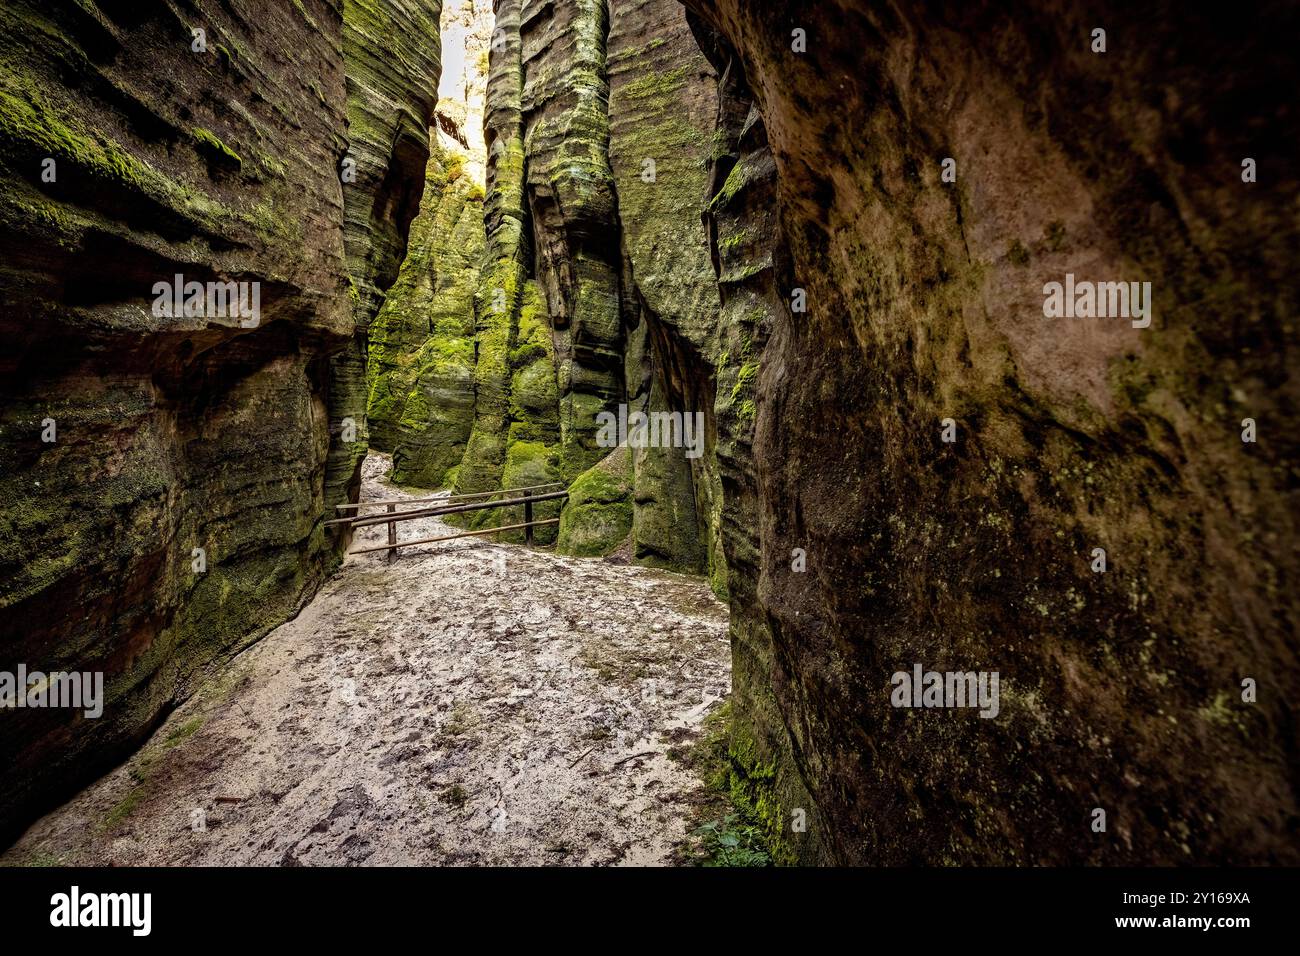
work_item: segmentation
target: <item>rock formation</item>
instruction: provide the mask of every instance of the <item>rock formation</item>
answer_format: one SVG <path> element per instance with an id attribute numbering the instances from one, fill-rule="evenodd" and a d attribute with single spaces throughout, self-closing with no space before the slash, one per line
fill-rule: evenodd
<path id="1" fill-rule="evenodd" d="M 355 500 L 360 486 L 360 470 L 369 442 L 367 426 L 369 326 L 398 276 L 405 254 L 408 231 L 420 207 L 440 75 L 440 15 L 442 0 L 344 0 L 343 54 L 346 62 L 349 148 L 340 172 L 344 188 L 344 243 L 352 285 L 354 330 L 351 343 L 331 358 L 329 406 L 332 440 L 325 490 L 326 507 Z M 346 536 L 338 539 L 346 547 Z"/>
<path id="2" fill-rule="evenodd" d="M 409 246 L 396 283 L 387 291 L 382 308 L 369 331 L 368 383 L 369 447 L 394 453 L 393 479 L 412 486 L 441 487 L 452 484 L 468 439 L 473 418 L 474 300 L 485 243 L 483 211 L 485 150 L 482 133 L 491 11 L 485 0 L 463 0 L 444 6 L 442 29 L 460 68 L 439 99 L 421 208 L 412 226 Z"/>
<path id="3" fill-rule="evenodd" d="M 1294 412 L 1296 196 L 1295 129 L 1280 130 L 1288 93 L 1270 73 L 1295 27 L 1296 11 L 1274 3 L 1253 19 L 1106 4 L 1084 19 L 1071 5 L 821 3 L 686 0 L 713 29 L 756 103 L 774 163 L 786 265 L 776 266 L 782 296 L 753 388 L 755 485 L 743 505 L 757 542 L 730 553 L 738 738 L 769 782 L 767 806 L 797 858 L 862 863 L 1153 863 L 1297 861 L 1296 505 Z M 1001 672 L 999 718 L 891 708 L 890 675 L 914 667 Z M 1071 273 L 1082 279 L 1152 282 L 1155 320 L 1044 318 L 1044 285 Z M 810 811 L 807 833 L 789 832 L 795 808 Z M 1264 429 L 1256 444 L 1241 440 L 1247 417 Z M 1244 678 L 1259 682 L 1258 703 L 1242 703 Z M 1107 52 L 1093 53 L 1095 27 L 1108 28 Z M 1246 157 L 1258 162 L 1259 182 L 1242 181 Z M 791 312 L 795 288 L 806 290 L 807 312 Z M 1106 832 L 1091 829 L 1095 807 L 1107 810 Z M 792 571 L 794 550 L 806 551 L 807 572 Z M 956 182 L 943 181 L 944 158 L 955 159 Z M 1095 572 L 1095 548 L 1106 550 L 1107 571 Z M 944 418 L 956 425 L 956 442 L 943 442 Z"/>
<path id="4" fill-rule="evenodd" d="M 293 614 L 338 559 L 321 521 L 347 485 L 364 438 L 364 391 L 354 363 L 360 319 L 395 277 L 422 185 L 437 68 L 437 1 L 385 0 L 347 3 L 347 27 L 338 2 L 188 4 L 40 3 L 17 0 L 0 8 L 0 326 L 9 344 L 0 363 L 0 531 L 0 671 L 103 671 L 107 687 L 102 718 L 38 707 L 7 712 L 0 724 L 0 830 L 9 833 L 40 806 L 114 762 L 192 688 L 199 674 Z M 258 311 L 158 306 L 154 286 L 179 276 L 187 283 L 259 283 Z M 340 418 L 354 412 L 360 438 L 345 442 Z M 355 159 L 355 182 L 340 174 L 343 158 Z"/>
<path id="5" fill-rule="evenodd" d="M 421 479 L 469 492 L 573 480 L 600 463 L 578 486 L 557 539 L 562 553 L 610 552 L 628 543 L 636 560 L 684 570 L 710 572 L 716 591 L 725 591 L 725 563 L 720 545 L 721 485 L 712 450 L 714 364 L 719 357 L 719 296 L 701 220 L 707 203 L 717 106 L 716 78 L 675 0 L 599 3 L 498 2 L 487 96 L 487 251 L 476 301 L 472 423 L 460 463 L 419 473 Z M 601 413 L 616 414 L 622 412 L 697 414 L 705 421 L 700 449 L 690 456 L 684 447 L 637 448 L 630 457 L 599 441 Z M 433 397 L 429 420 L 452 418 L 444 448 L 456 448 L 465 425 L 461 406 Z M 515 522 L 518 513 L 481 513 L 467 523 L 478 527 Z M 559 504 L 541 505 L 538 517 L 559 515 Z M 552 541 L 557 529 L 544 528 L 539 540 Z M 578 492 L 589 486 L 599 492 L 584 498 Z M 399 465 L 408 453 L 397 443 Z"/>
<path id="6" fill-rule="evenodd" d="M 1300 863 L 1297 737 L 1296 337 L 1296 132 L 1284 129 L 1295 10 L 1269 2 L 1249 19 L 1161 3 L 1144 12 L 1107 0 L 1083 15 L 1075 5 L 762 0 L 495 0 L 489 45 L 485 0 L 457 0 L 442 23 L 468 68 L 438 107 L 440 0 L 233 0 L 207 15 L 186 4 L 13 3 L 0 10 L 0 326 L 6 334 L 0 419 L 0 598 L 5 668 L 104 669 L 110 682 L 103 720 L 25 709 L 0 724 L 0 830 L 137 742 L 198 674 L 294 612 L 339 558 L 321 522 L 354 493 L 366 446 L 392 451 L 398 480 L 470 493 L 559 481 L 570 499 L 539 506 L 542 545 L 704 574 L 730 602 L 733 654 L 730 795 L 780 863 Z M 152 312 L 150 288 L 174 277 L 261 284 L 259 321 Z M 997 672 L 997 715 L 900 706 L 893 684 L 915 671 Z M 602 428 L 633 413 L 701 422 L 698 454 L 678 442 L 612 447 Z M 519 510 L 466 517 L 474 528 L 519 521 Z"/>

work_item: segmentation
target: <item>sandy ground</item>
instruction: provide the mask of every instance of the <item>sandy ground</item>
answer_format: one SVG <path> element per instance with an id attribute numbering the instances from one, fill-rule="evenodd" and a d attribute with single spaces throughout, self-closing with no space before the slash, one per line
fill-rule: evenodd
<path id="1" fill-rule="evenodd" d="M 168 718 L 140 753 L 31 827 L 0 862 L 139 865 L 522 864 L 658 864 L 671 862 L 694 822 L 692 809 L 704 799 L 702 782 L 668 754 L 696 739 L 703 716 L 730 690 L 726 611 L 700 580 L 640 568 L 569 558 L 473 538 L 405 550 L 393 565 L 380 554 L 353 556 L 296 619 L 274 630 Z M 375 455 L 366 462 L 364 498 L 405 497 L 381 482 L 387 459 Z M 404 539 L 456 532 L 435 518 L 399 525 Z M 387 540 L 380 525 L 359 534 L 352 547 Z"/>

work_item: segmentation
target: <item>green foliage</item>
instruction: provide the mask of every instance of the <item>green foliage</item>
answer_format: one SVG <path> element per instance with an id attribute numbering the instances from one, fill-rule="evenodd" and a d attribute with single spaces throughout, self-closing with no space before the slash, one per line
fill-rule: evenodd
<path id="1" fill-rule="evenodd" d="M 702 736 L 684 757 L 685 763 L 703 779 L 713 796 L 708 812 L 713 817 L 691 832 L 697 842 L 691 861 L 700 866 L 763 867 L 773 864 L 769 828 L 756 812 L 745 786 L 746 774 L 734 757 L 731 744 L 732 730 L 731 700 L 726 700 L 705 717 Z"/>
<path id="2" fill-rule="evenodd" d="M 757 826 L 745 823 L 736 813 L 729 813 L 720 819 L 705 824 L 695 830 L 694 834 L 702 840 L 701 849 L 705 856 L 699 861 L 699 865 L 709 867 L 763 867 L 771 865 L 771 859 L 764 846 L 761 831 Z"/>

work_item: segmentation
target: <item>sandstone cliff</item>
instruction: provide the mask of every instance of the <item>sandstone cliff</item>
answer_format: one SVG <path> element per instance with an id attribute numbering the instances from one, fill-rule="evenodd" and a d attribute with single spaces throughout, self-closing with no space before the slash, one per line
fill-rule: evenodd
<path id="1" fill-rule="evenodd" d="M 369 444 L 367 360 L 370 324 L 398 276 L 405 254 L 408 231 L 420 207 L 440 75 L 440 16 L 442 0 L 344 0 L 343 52 L 346 66 L 349 149 L 342 161 L 345 249 L 351 282 L 354 329 L 351 343 L 331 358 L 329 406 L 332 441 L 325 486 L 326 508 L 356 499 L 360 484 L 360 468 Z"/>
<path id="2" fill-rule="evenodd" d="M 717 110 L 716 78 L 675 0 L 558 3 L 505 1 L 496 3 L 486 117 L 488 246 L 476 300 L 472 423 L 460 463 L 420 473 L 420 479 L 472 492 L 553 481 L 576 482 L 557 537 L 561 552 L 597 556 L 627 545 L 642 563 L 710 573 L 717 592 L 725 592 L 725 562 L 720 544 L 721 483 L 713 454 L 714 363 L 719 359 L 719 297 L 701 220 L 706 207 Z M 639 448 L 630 455 L 598 442 L 599 415 L 620 409 L 698 414 L 702 422 L 699 448 Z M 452 417 L 458 442 L 464 416 L 451 399 L 433 400 L 429 421 Z M 519 514 L 481 513 L 467 523 L 477 527 L 514 522 Z M 558 503 L 540 507 L 539 518 L 560 514 Z M 546 527 L 539 538 L 548 543 L 557 531 Z"/>
<path id="3" fill-rule="evenodd" d="M 754 600 L 733 603 L 739 743 L 756 746 L 760 776 L 798 776 L 819 819 L 803 834 L 789 832 L 798 787 L 769 789 L 771 812 L 798 858 L 852 862 L 1151 863 L 1296 861 L 1296 490 L 1294 413 L 1296 197 L 1295 128 L 1282 132 L 1287 93 L 1269 71 L 1286 61 L 1279 38 L 1295 33 L 1295 11 L 1273 3 L 1248 24 L 1231 13 L 1208 17 L 1165 3 L 1145 13 L 1104 3 L 1085 18 L 1071 5 L 796 3 L 687 0 L 714 29 L 754 97 L 772 152 L 787 265 L 776 265 L 782 297 L 753 387 L 755 483 L 745 506 L 757 546 L 748 565 L 732 557 L 732 589 Z M 1001 672 L 1001 715 L 995 720 L 891 708 L 889 675 L 914 665 Z M 1096 280 L 1152 282 L 1155 321 L 1044 319 L 1043 286 L 1070 273 Z M 1258 443 L 1242 443 L 1244 418 L 1267 424 Z M 1242 702 L 1242 679 L 1259 681 L 1258 703 Z M 1091 51 L 1093 28 L 1108 28 L 1109 50 Z M 806 289 L 807 313 L 791 312 L 793 289 Z M 1243 183 L 1243 157 L 1269 172 Z M 1089 827 L 1098 806 L 1109 814 L 1105 834 Z M 1106 573 L 1091 570 L 1096 547 L 1109 555 Z M 794 549 L 807 551 L 807 572 L 791 570 Z M 956 182 L 942 181 L 942 160 L 955 158 Z M 957 425 L 956 443 L 940 440 L 945 418 Z"/>
<path id="4" fill-rule="evenodd" d="M 8 832 L 36 808 L 121 757 L 194 683 L 198 674 L 289 616 L 312 594 L 338 555 L 320 524 L 364 446 L 364 393 L 333 357 L 354 348 L 358 317 L 395 274 L 422 185 L 432 87 L 437 87 L 437 3 L 349 2 L 347 28 L 338 2 L 228 3 L 200 10 L 186 3 L 39 3 L 16 0 L 0 8 L 0 328 L 9 344 L 0 363 L 0 669 L 104 671 L 107 684 L 103 717 L 91 720 L 68 710 L 7 711 L 0 725 L 0 831 Z M 159 314 L 152 287 L 179 274 L 187 281 L 259 283 L 260 315 Z M 400 61 L 389 61 L 374 38 L 392 34 L 412 44 Z M 339 419 L 355 409 L 362 437 L 346 448 Z M 356 157 L 357 181 L 341 182 L 341 159 Z M 384 132 L 367 130 L 365 116 L 382 117 Z M 411 32 L 431 16 L 433 32 Z"/>
<path id="5" fill-rule="evenodd" d="M 484 51 L 485 0 L 459 0 L 449 15 L 478 69 L 438 111 L 440 0 L 231 1 L 209 15 L 181 3 L 13 3 L 0 10 L 0 325 L 10 346 L 0 360 L 0 669 L 103 669 L 110 680 L 104 719 L 24 709 L 0 724 L 0 831 L 124 752 L 213 664 L 295 612 L 339 559 L 320 522 L 354 492 L 367 446 L 392 451 L 399 481 L 471 492 L 561 481 L 570 498 L 537 540 L 566 554 L 619 557 L 705 575 L 731 608 L 730 797 L 779 863 L 1300 863 L 1297 737 L 1296 338 L 1297 132 L 1286 128 L 1294 10 L 1268 2 L 1249 19 L 1160 2 L 1141 14 L 1122 4 L 871 3 L 866 0 L 494 0 L 491 51 Z M 914 668 L 998 673 L 998 715 L 893 707 L 891 678 Z M 261 284 L 259 320 L 157 314 L 149 290 L 173 277 Z M 1066 280 L 1150 283 L 1149 321 L 1047 315 L 1044 290 Z M 607 447 L 599 422 L 617 410 L 701 416 L 702 447 Z M 479 512 L 467 525 L 512 524 L 520 514 Z"/>

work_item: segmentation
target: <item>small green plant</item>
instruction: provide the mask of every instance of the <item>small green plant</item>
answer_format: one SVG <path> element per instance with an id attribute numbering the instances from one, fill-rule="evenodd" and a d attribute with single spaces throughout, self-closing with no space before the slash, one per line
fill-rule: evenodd
<path id="1" fill-rule="evenodd" d="M 744 823 L 736 813 L 728 813 L 719 820 L 712 821 L 697 828 L 693 834 L 701 839 L 702 867 L 765 867 L 771 865 L 771 859 L 764 846 L 759 828 Z"/>
<path id="2" fill-rule="evenodd" d="M 725 700 L 704 718 L 701 737 L 685 752 L 680 754 L 683 763 L 692 770 L 705 782 L 710 795 L 696 819 L 708 821 L 691 831 L 692 845 L 683 855 L 682 862 L 701 866 L 742 867 L 764 867 L 774 865 L 759 820 L 745 802 L 736 803 L 733 782 L 735 769 L 728 750 L 731 733 L 731 701 Z"/>

